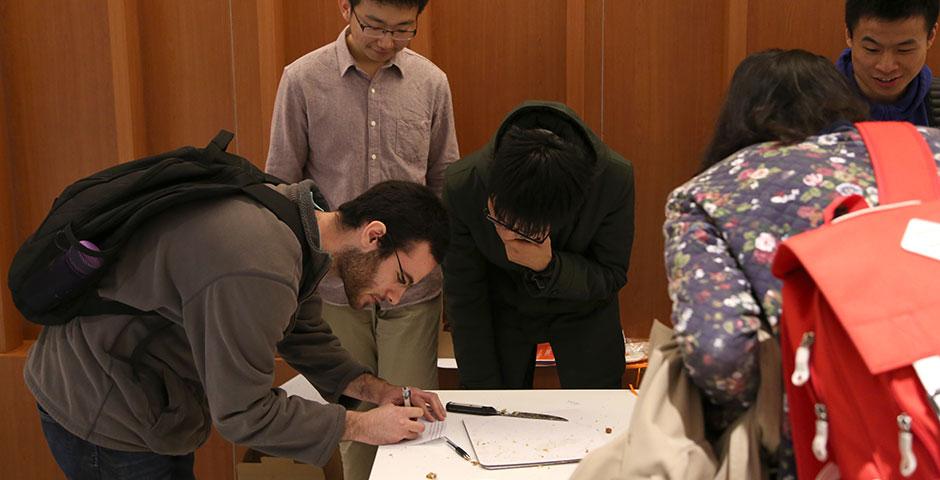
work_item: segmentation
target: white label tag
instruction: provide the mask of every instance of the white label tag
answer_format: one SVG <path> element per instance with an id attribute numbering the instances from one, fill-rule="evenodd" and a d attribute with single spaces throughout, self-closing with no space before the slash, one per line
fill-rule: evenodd
<path id="1" fill-rule="evenodd" d="M 901 247 L 907 251 L 940 261 L 940 223 L 915 218 L 910 220 L 904 233 L 901 243 Z"/>
<path id="2" fill-rule="evenodd" d="M 940 356 L 936 355 L 927 357 L 914 362 L 913 366 L 918 377 L 927 394 L 929 402 L 940 418 Z"/>

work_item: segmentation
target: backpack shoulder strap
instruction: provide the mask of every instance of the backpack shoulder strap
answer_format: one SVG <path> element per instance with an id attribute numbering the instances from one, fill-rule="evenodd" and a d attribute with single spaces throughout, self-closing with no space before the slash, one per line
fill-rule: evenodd
<path id="1" fill-rule="evenodd" d="M 927 95 L 926 104 L 929 127 L 940 127 L 940 100 L 940 77 L 933 76 Z"/>
<path id="2" fill-rule="evenodd" d="M 883 205 L 908 200 L 929 200 L 940 199 L 940 181 L 935 160 L 932 152 L 922 136 L 912 124 L 904 122 L 861 122 L 856 124 L 870 156 L 879 190 L 879 203 Z"/>
<path id="3" fill-rule="evenodd" d="M 211 155 L 218 155 L 225 151 L 234 137 L 233 133 L 224 129 L 219 131 L 215 137 L 210 142 L 205 149 Z"/>
<path id="4" fill-rule="evenodd" d="M 284 196 L 275 191 L 265 184 L 248 185 L 241 190 L 273 212 L 279 219 L 290 227 L 300 243 L 303 257 L 303 269 L 299 295 L 305 295 L 308 291 L 313 280 L 312 261 L 299 211 L 296 204 Z"/>

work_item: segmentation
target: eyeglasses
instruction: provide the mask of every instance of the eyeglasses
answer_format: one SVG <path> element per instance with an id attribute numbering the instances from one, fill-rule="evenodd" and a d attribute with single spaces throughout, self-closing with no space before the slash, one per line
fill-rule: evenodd
<path id="1" fill-rule="evenodd" d="M 536 244 L 542 244 L 550 235 L 547 229 L 544 234 L 538 237 L 534 237 L 521 232 L 513 226 L 511 226 L 495 217 L 490 213 L 489 208 L 484 208 L 483 211 L 486 219 L 495 225 L 502 227 L 512 232 L 528 242 Z"/>
<path id="2" fill-rule="evenodd" d="M 399 269 L 398 277 L 397 279 L 399 283 L 406 287 L 408 287 L 411 285 L 403 269 L 397 250 L 395 250 L 394 253 L 395 254 Z"/>
<path id="3" fill-rule="evenodd" d="M 417 28 L 410 30 L 394 30 L 381 27 L 377 27 L 365 24 L 360 19 L 353 8 L 351 8 L 351 12 L 359 25 L 363 35 L 370 38 L 378 39 L 382 38 L 388 33 L 394 41 L 407 41 L 413 39 L 417 33 Z"/>

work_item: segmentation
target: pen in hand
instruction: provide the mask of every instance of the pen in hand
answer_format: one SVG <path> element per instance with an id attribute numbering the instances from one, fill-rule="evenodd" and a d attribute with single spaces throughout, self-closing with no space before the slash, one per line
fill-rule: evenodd
<path id="1" fill-rule="evenodd" d="M 404 407 L 410 407 L 412 406 L 411 401 L 411 391 L 410 387 L 406 386 L 402 388 L 403 403 Z"/>
<path id="2" fill-rule="evenodd" d="M 466 460 L 471 462 L 471 458 L 467 452 L 448 438 L 446 437 L 447 436 L 443 437 L 445 441 L 455 452 Z"/>

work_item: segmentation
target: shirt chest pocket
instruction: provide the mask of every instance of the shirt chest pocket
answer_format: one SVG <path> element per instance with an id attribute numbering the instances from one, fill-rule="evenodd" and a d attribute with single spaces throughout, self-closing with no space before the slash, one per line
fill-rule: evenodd
<path id="1" fill-rule="evenodd" d="M 396 126 L 395 139 L 396 137 L 395 150 L 395 154 L 405 163 L 411 165 L 426 165 L 428 157 L 430 145 L 430 120 L 426 118 L 422 118 L 415 116 L 406 116 L 399 119 L 395 122 Z"/>

